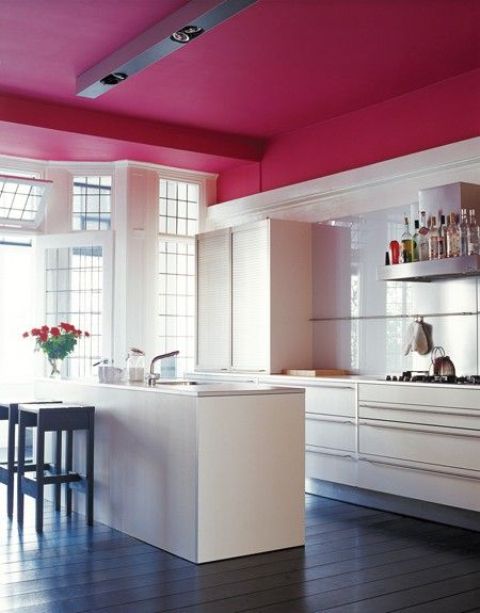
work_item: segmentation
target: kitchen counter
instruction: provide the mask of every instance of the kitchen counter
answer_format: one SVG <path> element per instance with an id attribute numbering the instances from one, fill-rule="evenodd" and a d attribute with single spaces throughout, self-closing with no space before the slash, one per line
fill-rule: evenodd
<path id="1" fill-rule="evenodd" d="M 385 381 L 385 375 L 348 375 L 333 377 L 305 377 L 277 374 L 243 373 L 226 373 L 197 372 L 189 374 L 189 377 L 198 379 L 204 381 L 220 381 L 257 382 L 260 384 L 278 386 L 311 387 L 326 385 L 354 385 L 363 383 L 367 383 L 391 386 L 395 385 L 421 387 L 445 388 L 454 389 L 471 389 L 480 391 L 480 385 L 464 384 L 430 383 L 391 381 Z"/>
<path id="2" fill-rule="evenodd" d="M 231 383 L 209 382 L 205 385 L 157 385 L 100 384 L 94 381 L 75 381 L 42 379 L 35 382 L 35 393 L 61 400 L 92 404 L 96 407 L 95 428 L 95 519 L 144 541 L 188 560 L 199 563 L 304 545 L 305 428 L 305 390 L 237 382 Z M 80 471 L 84 456 L 81 439 L 75 445 L 75 460 Z M 83 501 L 79 500 L 78 512 L 83 512 Z"/>
<path id="3" fill-rule="evenodd" d="M 117 389 L 121 389 L 127 391 L 137 391 L 166 394 L 183 395 L 198 397 L 230 396 L 279 394 L 298 393 L 298 389 L 294 388 L 277 387 L 270 385 L 253 383 L 251 382 L 203 381 L 192 383 L 180 383 L 177 379 L 165 380 L 151 387 L 146 383 L 100 383 L 95 379 L 79 379 L 77 380 L 69 380 L 69 382 L 82 386 Z"/>

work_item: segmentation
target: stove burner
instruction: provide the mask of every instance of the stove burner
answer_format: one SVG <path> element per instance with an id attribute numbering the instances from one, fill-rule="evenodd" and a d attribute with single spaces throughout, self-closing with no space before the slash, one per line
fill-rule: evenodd
<path id="1" fill-rule="evenodd" d="M 387 375 L 385 380 L 394 382 L 427 383 L 466 385 L 480 385 L 480 375 L 459 376 L 451 375 L 433 375 L 426 371 L 404 371 L 400 376 L 392 375 Z"/>

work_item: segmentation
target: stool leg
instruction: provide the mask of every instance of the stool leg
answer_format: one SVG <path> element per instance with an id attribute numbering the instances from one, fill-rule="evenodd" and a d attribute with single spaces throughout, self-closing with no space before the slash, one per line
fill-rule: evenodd
<path id="1" fill-rule="evenodd" d="M 87 432 L 87 461 L 86 466 L 87 488 L 86 505 L 87 525 L 93 525 L 94 490 L 94 418 L 92 415 L 89 420 L 89 428 Z"/>
<path id="2" fill-rule="evenodd" d="M 17 474 L 17 520 L 19 524 L 23 524 L 24 508 L 24 498 L 22 486 L 22 478 L 24 474 L 25 454 L 25 442 L 26 428 L 24 418 L 20 411 L 18 421 L 18 451 Z"/>
<path id="3" fill-rule="evenodd" d="M 7 470 L 7 514 L 10 519 L 13 515 L 14 499 L 14 483 L 15 461 L 15 430 L 18 419 L 18 407 L 15 405 L 10 405 L 9 409 L 8 428 L 8 441 Z"/>
<path id="4" fill-rule="evenodd" d="M 35 523 L 37 532 L 43 532 L 43 519 L 44 497 L 44 453 L 45 433 L 41 422 L 41 418 L 39 416 L 37 427 L 37 432 L 36 443 L 37 447 L 36 458 L 36 488 Z"/>
<path id="5" fill-rule="evenodd" d="M 73 430 L 68 430 L 66 434 L 66 472 L 68 473 L 72 471 L 73 465 Z M 65 483 L 66 501 L 66 511 L 67 515 L 71 515 L 72 509 L 72 490 L 69 483 Z"/>
<path id="6" fill-rule="evenodd" d="M 62 430 L 56 431 L 55 450 L 55 474 L 57 475 L 61 473 L 62 455 Z M 61 484 L 56 482 L 55 487 L 55 510 L 60 512 L 61 506 Z"/>

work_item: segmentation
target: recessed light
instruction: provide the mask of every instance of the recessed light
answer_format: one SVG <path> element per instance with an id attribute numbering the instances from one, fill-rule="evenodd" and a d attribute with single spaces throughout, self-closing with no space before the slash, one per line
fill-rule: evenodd
<path id="1" fill-rule="evenodd" d="M 101 84 L 106 85 L 115 85 L 127 79 L 128 75 L 126 73 L 120 72 L 115 72 L 107 75 L 103 78 L 100 81 Z"/>
<path id="2" fill-rule="evenodd" d="M 189 42 L 194 38 L 198 36 L 204 32 L 204 29 L 202 27 L 194 25 L 188 25 L 173 33 L 169 38 L 175 42 L 183 44 Z"/>

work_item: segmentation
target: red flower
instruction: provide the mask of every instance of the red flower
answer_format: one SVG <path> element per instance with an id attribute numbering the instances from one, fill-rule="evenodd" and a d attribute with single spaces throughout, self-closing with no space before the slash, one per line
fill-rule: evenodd
<path id="1" fill-rule="evenodd" d="M 34 336 L 39 336 L 41 332 L 42 331 L 38 328 L 33 328 L 31 331 L 31 335 Z"/>
<path id="2" fill-rule="evenodd" d="M 39 340 L 42 342 L 46 342 L 48 339 L 48 332 L 43 330 L 42 330 L 38 336 L 39 336 Z"/>
<path id="3" fill-rule="evenodd" d="M 86 337 L 90 337 L 90 333 L 86 331 L 84 333 L 85 338 Z"/>
<path id="4" fill-rule="evenodd" d="M 28 333 L 27 331 L 23 333 L 22 336 L 23 338 L 27 338 L 29 335 L 29 331 Z"/>
<path id="5" fill-rule="evenodd" d="M 47 332 L 47 334 L 49 330 L 49 326 L 45 325 L 44 324 L 41 328 L 42 333 L 43 332 Z"/>
<path id="6" fill-rule="evenodd" d="M 50 331 L 51 335 L 55 337 L 60 335 L 60 331 L 58 327 L 52 327 Z"/>

